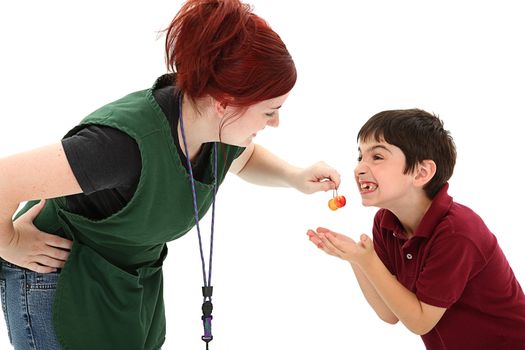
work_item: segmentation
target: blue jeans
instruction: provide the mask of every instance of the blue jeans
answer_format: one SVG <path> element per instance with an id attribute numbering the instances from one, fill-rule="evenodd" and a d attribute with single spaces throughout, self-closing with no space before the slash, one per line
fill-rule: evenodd
<path id="1" fill-rule="evenodd" d="M 24 269 L 6 262 L 0 259 L 0 289 L 2 308 L 7 326 L 10 341 L 16 350 L 60 350 L 61 348 L 54 332 L 52 317 L 52 307 L 59 273 L 51 273 L 43 274 Z"/>

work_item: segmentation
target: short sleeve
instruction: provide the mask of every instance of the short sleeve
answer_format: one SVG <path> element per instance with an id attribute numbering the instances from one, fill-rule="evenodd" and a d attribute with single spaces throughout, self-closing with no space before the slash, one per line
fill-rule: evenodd
<path id="1" fill-rule="evenodd" d="M 419 300 L 433 306 L 448 308 L 456 302 L 462 295 L 468 282 L 475 274 L 481 270 L 485 263 L 484 259 L 475 243 L 463 235 L 448 231 L 446 232 L 436 232 L 437 236 L 433 243 L 416 283 L 416 294 Z"/>
<path id="2" fill-rule="evenodd" d="M 383 216 L 384 211 L 380 210 L 376 214 L 374 218 L 373 231 L 373 242 L 375 251 L 379 258 L 388 269 L 392 275 L 396 275 L 395 269 L 393 268 L 394 264 L 389 258 L 386 241 L 385 240 L 385 234 L 381 228 L 380 224 Z"/>
<path id="3" fill-rule="evenodd" d="M 90 125 L 81 129 L 75 134 L 63 139 L 62 143 L 67 159 L 80 186 L 85 194 L 89 194 L 99 191 L 109 189 L 134 187 L 140 178 L 141 164 L 140 152 L 137 144 L 133 138 L 118 129 L 99 125 Z"/>

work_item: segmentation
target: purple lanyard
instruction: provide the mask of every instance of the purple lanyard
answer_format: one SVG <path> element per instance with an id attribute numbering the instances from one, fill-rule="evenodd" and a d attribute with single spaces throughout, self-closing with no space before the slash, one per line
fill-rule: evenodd
<path id="1" fill-rule="evenodd" d="M 199 245 L 204 286 L 202 287 L 203 299 L 202 311 L 203 315 L 201 318 L 203 322 L 204 334 L 201 339 L 206 342 L 206 350 L 209 350 L 209 342 L 213 339 L 211 327 L 212 313 L 213 308 L 212 299 L 213 287 L 211 286 L 212 266 L 213 249 L 214 229 L 215 205 L 215 201 L 217 189 L 218 168 L 217 163 L 217 144 L 215 141 L 213 150 L 214 158 L 214 174 L 213 193 L 212 210 L 211 231 L 210 242 L 209 265 L 208 278 L 206 278 L 204 256 L 203 254 L 202 241 L 199 224 L 199 220 L 195 182 L 187 145 L 182 116 L 182 93 L 179 94 L 179 119 L 181 127 L 181 132 L 184 145 L 192 192 L 195 221 L 199 241 Z"/>

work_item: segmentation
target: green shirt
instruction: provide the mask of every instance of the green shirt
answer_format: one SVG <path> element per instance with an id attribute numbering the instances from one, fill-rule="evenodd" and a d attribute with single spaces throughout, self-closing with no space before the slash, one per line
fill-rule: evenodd
<path id="1" fill-rule="evenodd" d="M 116 128 L 126 133 L 136 141 L 140 150 L 142 162 L 140 179 L 134 196 L 122 210 L 102 220 L 93 220 L 68 211 L 64 197 L 48 200 L 45 207 L 34 222 L 39 229 L 46 232 L 64 231 L 66 237 L 73 240 L 73 246 L 68 259 L 60 274 L 53 307 L 54 329 L 64 350 L 100 349 L 159 349 L 164 342 L 166 325 L 164 312 L 162 264 L 167 254 L 166 242 L 179 238 L 190 230 L 195 223 L 189 174 L 184 167 L 177 152 L 168 122 L 152 94 L 154 88 L 132 93 L 99 109 L 88 116 L 66 136 L 89 124 L 98 124 Z M 200 218 L 206 213 L 212 202 L 213 177 L 212 152 L 209 170 L 201 181 L 196 181 L 197 201 Z M 218 184 L 222 182 L 233 160 L 242 152 L 243 148 L 222 144 L 218 148 Z M 16 216 L 20 216 L 37 202 L 31 200 Z"/>

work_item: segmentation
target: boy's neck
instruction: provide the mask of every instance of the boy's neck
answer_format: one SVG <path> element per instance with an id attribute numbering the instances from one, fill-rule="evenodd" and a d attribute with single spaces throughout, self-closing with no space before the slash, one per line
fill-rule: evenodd
<path id="1" fill-rule="evenodd" d="M 410 239 L 415 233 L 421 221 L 432 203 L 432 200 L 425 195 L 423 196 L 419 196 L 415 198 L 411 198 L 405 205 L 401 205 L 394 209 L 388 209 L 394 213 L 402 225 L 405 231 L 405 235 Z"/>

